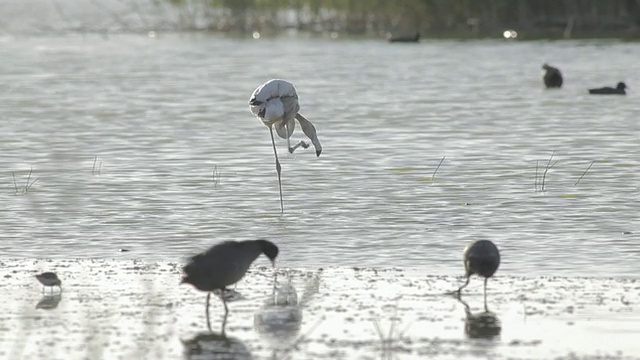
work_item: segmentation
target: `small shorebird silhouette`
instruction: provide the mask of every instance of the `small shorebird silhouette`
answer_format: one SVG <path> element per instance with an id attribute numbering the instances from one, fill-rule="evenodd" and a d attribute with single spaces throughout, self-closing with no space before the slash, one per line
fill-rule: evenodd
<path id="1" fill-rule="evenodd" d="M 206 316 L 208 329 L 211 330 L 209 315 L 209 306 L 211 291 L 220 290 L 219 297 L 224 305 L 225 313 L 221 332 L 224 333 L 228 312 L 225 296 L 226 287 L 239 281 L 259 255 L 263 253 L 271 260 L 273 266 L 275 266 L 275 260 L 279 252 L 278 247 L 270 241 L 261 239 L 246 241 L 226 241 L 212 247 L 203 253 L 193 256 L 183 268 L 184 276 L 180 282 L 192 284 L 196 289 L 207 292 L 206 307 Z"/>
<path id="2" fill-rule="evenodd" d="M 295 119 L 299 122 L 303 132 L 312 142 L 316 151 L 316 155 L 319 157 L 322 151 L 322 147 L 318 139 L 314 125 L 299 113 L 300 107 L 296 90 L 294 86 L 290 82 L 279 79 L 272 79 L 257 88 L 250 97 L 249 103 L 251 112 L 266 126 L 269 128 L 276 162 L 276 168 L 278 177 L 281 208 L 281 213 L 283 213 L 283 203 L 281 177 L 281 166 L 278 157 L 273 132 L 273 126 L 279 137 L 287 140 L 288 149 L 291 154 L 299 147 L 308 148 L 309 144 L 303 141 L 291 147 L 290 138 L 294 131 L 295 127 Z"/>
<path id="3" fill-rule="evenodd" d="M 542 67 L 545 71 L 543 78 L 544 83 L 547 88 L 560 88 L 563 83 L 563 78 L 561 73 L 559 69 L 548 65 L 549 64 L 544 64 Z"/>
<path id="4" fill-rule="evenodd" d="M 61 285 L 61 281 L 58 277 L 54 272 L 43 272 L 43 273 L 35 275 L 36 279 L 43 285 L 43 294 L 45 290 L 45 287 L 50 287 L 51 291 L 52 293 L 53 291 L 53 287 L 56 286 L 59 288 L 60 292 L 62 292 Z"/>
<path id="5" fill-rule="evenodd" d="M 493 276 L 500 264 L 500 254 L 498 249 L 494 243 L 488 240 L 478 240 L 466 247 L 463 254 L 463 261 L 464 261 L 466 281 L 455 293 L 459 298 L 461 295 L 461 290 L 466 287 L 469 283 L 471 275 L 476 274 L 485 278 L 484 281 L 484 297 L 485 309 L 487 306 L 487 300 L 486 291 L 488 278 Z"/>
<path id="6" fill-rule="evenodd" d="M 628 88 L 624 82 L 619 82 L 616 87 L 617 88 L 607 87 L 589 89 L 589 94 L 604 95 L 626 95 L 626 93 L 625 89 Z"/>

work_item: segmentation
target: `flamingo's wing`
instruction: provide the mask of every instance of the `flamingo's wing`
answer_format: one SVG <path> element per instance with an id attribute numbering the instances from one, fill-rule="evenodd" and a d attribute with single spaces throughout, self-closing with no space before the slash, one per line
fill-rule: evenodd
<path id="1" fill-rule="evenodd" d="M 283 121 L 275 123 L 275 128 L 277 135 L 283 139 L 286 139 L 290 137 L 293 133 L 295 129 L 295 121 L 292 120 L 288 122 Z"/>
<path id="2" fill-rule="evenodd" d="M 283 113 L 282 117 L 282 121 L 276 123 L 276 131 L 279 137 L 286 139 L 290 137 L 293 133 L 295 129 L 295 123 L 294 118 L 300 108 L 297 96 L 294 92 L 293 96 L 283 96 L 279 98 L 282 104 Z"/>
<path id="3" fill-rule="evenodd" d="M 304 133 L 312 142 L 316 150 L 316 155 L 319 157 L 322 151 L 322 147 L 320 142 L 317 136 L 316 130 L 313 124 L 298 112 L 295 117 L 299 122 Z"/>

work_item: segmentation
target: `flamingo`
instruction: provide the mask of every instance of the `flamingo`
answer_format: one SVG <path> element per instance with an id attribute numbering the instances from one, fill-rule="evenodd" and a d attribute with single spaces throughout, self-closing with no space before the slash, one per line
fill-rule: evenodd
<path id="1" fill-rule="evenodd" d="M 322 147 L 318 139 L 314 125 L 301 114 L 299 113 L 300 107 L 296 90 L 292 83 L 279 79 L 272 79 L 255 89 L 249 100 L 250 110 L 263 124 L 269 128 L 276 164 L 279 187 L 281 209 L 281 213 L 284 213 L 281 179 L 281 166 L 278 158 L 273 131 L 274 126 L 279 137 L 287 140 L 288 149 L 291 154 L 299 147 L 307 149 L 309 145 L 306 141 L 301 141 L 292 147 L 290 138 L 294 131 L 295 127 L 295 119 L 299 122 L 303 132 L 311 141 L 316 151 L 316 155 L 319 157 L 322 151 Z"/>

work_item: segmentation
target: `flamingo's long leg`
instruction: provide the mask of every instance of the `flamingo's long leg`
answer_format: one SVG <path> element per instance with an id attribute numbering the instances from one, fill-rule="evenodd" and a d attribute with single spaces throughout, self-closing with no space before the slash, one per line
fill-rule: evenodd
<path id="1" fill-rule="evenodd" d="M 272 126 L 269 126 L 270 134 L 276 162 L 276 168 L 278 177 L 279 189 L 281 208 L 281 213 L 284 213 L 283 202 L 282 188 L 281 181 L 281 166 L 278 157 L 273 134 L 273 130 Z"/>
<path id="2" fill-rule="evenodd" d="M 292 153 L 299 147 L 301 147 L 305 149 L 309 147 L 309 145 L 307 142 L 301 141 L 299 143 L 292 147 L 288 143 L 289 147 L 289 152 Z"/>

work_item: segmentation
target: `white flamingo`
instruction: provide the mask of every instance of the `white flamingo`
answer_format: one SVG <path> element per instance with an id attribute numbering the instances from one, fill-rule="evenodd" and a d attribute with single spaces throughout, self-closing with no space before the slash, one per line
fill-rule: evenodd
<path id="1" fill-rule="evenodd" d="M 301 141 L 292 147 L 291 145 L 290 138 L 295 129 L 295 119 L 299 122 L 303 132 L 312 142 L 316 151 L 316 155 L 320 156 L 322 148 L 317 136 L 315 127 L 312 123 L 299 113 L 300 107 L 295 87 L 290 82 L 279 79 L 272 79 L 257 88 L 253 93 L 249 101 L 251 111 L 265 126 L 269 127 L 276 163 L 276 168 L 278 177 L 281 208 L 281 213 L 283 213 L 283 203 L 281 179 L 281 166 L 278 157 L 273 134 L 273 126 L 279 137 L 287 140 L 288 149 L 291 154 L 299 147 L 308 148 L 309 144 L 304 141 Z"/>

